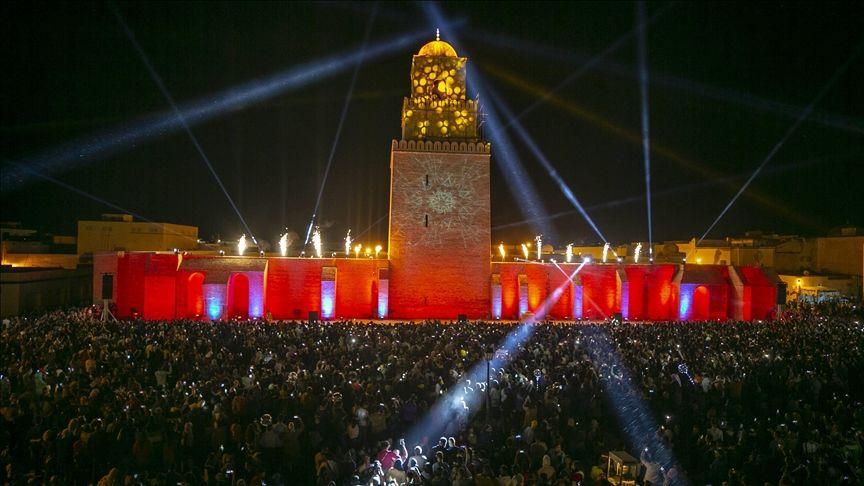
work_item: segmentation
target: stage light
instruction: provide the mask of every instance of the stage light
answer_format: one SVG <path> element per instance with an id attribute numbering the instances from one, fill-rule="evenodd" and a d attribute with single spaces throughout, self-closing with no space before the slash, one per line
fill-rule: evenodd
<path id="1" fill-rule="evenodd" d="M 319 228 L 316 227 L 313 233 L 312 238 L 312 244 L 315 251 L 316 258 L 322 258 L 322 239 L 321 234 Z"/>
<path id="2" fill-rule="evenodd" d="M 604 244 L 602 251 L 602 262 L 605 263 L 607 262 L 608 253 L 610 248 L 610 244 L 608 242 Z"/>
<path id="3" fill-rule="evenodd" d="M 243 234 L 238 241 L 237 247 L 238 251 L 238 255 L 243 256 L 244 253 L 247 247 L 246 235 L 244 234 Z"/>
<path id="4" fill-rule="evenodd" d="M 566 246 L 566 261 L 567 263 L 571 263 L 573 256 L 573 247 L 572 243 L 571 243 Z"/>
<path id="5" fill-rule="evenodd" d="M 701 257 L 697 257 L 696 259 L 696 263 L 699 264 L 703 263 L 702 262 L 702 258 Z"/>
<path id="6" fill-rule="evenodd" d="M 640 241 L 636 246 L 634 250 L 634 263 L 638 263 L 640 256 L 642 245 Z"/>
<path id="7" fill-rule="evenodd" d="M 374 255 L 376 259 L 379 257 L 379 253 L 380 253 L 383 247 L 379 244 L 380 245 L 376 245 L 374 249 Z"/>
<path id="8" fill-rule="evenodd" d="M 591 261 L 591 257 L 590 255 L 586 255 L 582 257 L 583 264 L 584 263 L 588 263 Z"/>
<path id="9" fill-rule="evenodd" d="M 354 247 L 355 258 L 359 258 L 359 255 L 362 249 L 362 245 L 358 243 Z"/>

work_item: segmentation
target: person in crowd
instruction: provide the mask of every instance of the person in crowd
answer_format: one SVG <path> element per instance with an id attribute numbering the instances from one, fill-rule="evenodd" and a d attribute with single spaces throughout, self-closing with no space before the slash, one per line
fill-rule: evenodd
<path id="1" fill-rule="evenodd" d="M 609 451 L 624 450 L 641 459 L 645 484 L 864 484 L 864 327 L 858 308 L 833 304 L 795 305 L 779 319 L 761 322 L 536 323 L 530 338 L 506 350 L 506 362 L 493 368 L 489 386 L 466 378 L 491 345 L 500 343 L 521 324 L 428 321 L 416 326 L 359 322 L 207 321 L 198 320 L 101 322 L 86 311 L 71 310 L 3 320 L 0 338 L 0 484 L 140 485 L 161 484 L 481 485 L 604 484 Z"/>

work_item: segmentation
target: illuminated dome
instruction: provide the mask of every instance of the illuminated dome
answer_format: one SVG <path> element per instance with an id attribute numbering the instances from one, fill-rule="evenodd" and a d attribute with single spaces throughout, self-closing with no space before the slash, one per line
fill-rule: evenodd
<path id="1" fill-rule="evenodd" d="M 455 50 L 449 43 L 440 40 L 440 37 L 436 29 L 436 40 L 429 42 L 422 47 L 418 53 L 418 56 L 457 57 L 458 56 Z"/>

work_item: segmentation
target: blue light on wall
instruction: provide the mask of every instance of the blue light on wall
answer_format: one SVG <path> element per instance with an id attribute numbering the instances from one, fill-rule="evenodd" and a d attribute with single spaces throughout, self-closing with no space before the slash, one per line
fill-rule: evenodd
<path id="1" fill-rule="evenodd" d="M 325 280 L 321 282 L 321 317 L 324 319 L 333 319 L 335 315 L 336 282 L 332 280 Z"/>
<path id="2" fill-rule="evenodd" d="M 389 302 L 389 280 L 383 279 L 378 281 L 377 312 L 378 319 L 384 319 L 388 316 Z"/>
<path id="3" fill-rule="evenodd" d="M 519 289 L 519 316 L 520 318 L 524 315 L 529 312 L 528 297 L 528 289 L 527 278 L 523 280 L 520 276 Z"/>
<path id="4" fill-rule="evenodd" d="M 494 319 L 500 319 L 502 315 L 502 292 L 500 284 L 494 284 L 492 287 L 492 314 Z"/>
<path id="5" fill-rule="evenodd" d="M 254 319 L 261 318 L 263 315 L 264 302 L 263 281 L 263 273 L 249 274 L 249 317 Z"/>
<path id="6" fill-rule="evenodd" d="M 583 287 L 580 285 L 572 285 L 572 314 L 574 319 L 581 319 L 583 316 Z"/>
<path id="7" fill-rule="evenodd" d="M 679 320 L 686 320 L 690 318 L 692 303 L 692 301 L 695 285 L 691 284 L 682 284 L 680 289 L 679 306 Z"/>
<path id="8" fill-rule="evenodd" d="M 622 318 L 629 319 L 629 282 L 624 282 L 621 286 L 621 310 Z"/>
<path id="9" fill-rule="evenodd" d="M 207 315 L 211 320 L 216 320 L 222 317 L 225 301 L 225 284 L 205 284 L 203 288 L 205 307 Z"/>

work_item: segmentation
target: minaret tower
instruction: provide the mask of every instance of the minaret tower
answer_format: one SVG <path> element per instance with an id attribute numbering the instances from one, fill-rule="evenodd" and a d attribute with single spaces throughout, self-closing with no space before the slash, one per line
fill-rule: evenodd
<path id="1" fill-rule="evenodd" d="M 466 58 L 458 56 L 453 47 L 436 35 L 436 39 L 423 46 L 413 58 L 411 72 L 411 93 L 402 104 L 402 139 L 392 142 L 389 240 L 388 248 L 390 263 L 390 315 L 395 318 L 454 318 L 463 314 L 470 318 L 483 318 L 488 316 L 491 272 L 490 181 L 490 144 L 481 139 L 478 99 L 469 99 L 466 88 Z"/>

